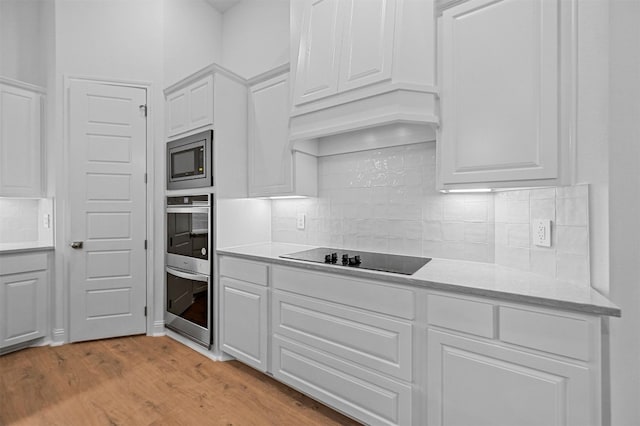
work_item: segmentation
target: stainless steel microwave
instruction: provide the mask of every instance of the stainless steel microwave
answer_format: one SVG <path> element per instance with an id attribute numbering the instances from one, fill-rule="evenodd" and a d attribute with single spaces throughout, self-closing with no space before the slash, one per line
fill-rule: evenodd
<path id="1" fill-rule="evenodd" d="M 213 186 L 213 130 L 209 130 L 179 139 L 171 141 L 167 143 L 167 189 L 171 190 L 178 189 L 200 188 Z"/>

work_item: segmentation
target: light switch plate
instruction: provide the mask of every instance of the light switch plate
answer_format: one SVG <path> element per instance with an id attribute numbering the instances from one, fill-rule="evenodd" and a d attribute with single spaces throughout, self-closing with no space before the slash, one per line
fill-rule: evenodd
<path id="1" fill-rule="evenodd" d="M 305 224 L 306 214 L 304 213 L 298 213 L 297 215 L 296 226 L 298 230 L 304 230 L 305 228 Z"/>
<path id="2" fill-rule="evenodd" d="M 538 219 L 533 221 L 533 244 L 537 246 L 544 247 L 551 247 L 551 219 Z"/>

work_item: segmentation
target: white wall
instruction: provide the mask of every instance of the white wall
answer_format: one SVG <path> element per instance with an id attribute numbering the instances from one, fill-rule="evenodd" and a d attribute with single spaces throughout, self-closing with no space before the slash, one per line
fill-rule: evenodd
<path id="1" fill-rule="evenodd" d="M 44 87 L 46 83 L 46 62 L 45 51 L 49 46 L 45 31 L 43 8 L 47 5 L 42 1 L 28 0 L 0 0 L 0 75 Z"/>
<path id="2" fill-rule="evenodd" d="M 164 6 L 164 60 L 165 86 L 168 86 L 202 68 L 212 63 L 222 63 L 222 15 L 204 0 L 163 0 Z"/>
<path id="3" fill-rule="evenodd" d="M 66 340 L 68 334 L 63 334 L 62 329 L 67 331 L 67 321 L 65 261 L 67 233 L 67 222 L 68 181 L 65 171 L 70 165 L 64 151 L 63 126 L 65 115 L 63 100 L 64 76 L 81 76 L 101 79 L 145 82 L 151 84 L 148 100 L 152 129 L 148 137 L 155 149 L 148 152 L 148 169 L 150 176 L 154 176 L 154 171 L 164 169 L 164 125 L 164 104 L 162 90 L 164 86 L 163 65 L 163 3 L 155 0 L 55 0 L 55 29 L 56 47 L 55 74 L 55 90 L 50 91 L 50 96 L 55 96 L 55 110 L 51 115 L 55 127 L 49 136 L 48 147 L 53 157 L 51 161 L 56 170 L 50 174 L 55 180 L 56 216 L 56 266 L 54 333 L 55 341 Z M 148 237 L 157 270 L 162 267 L 164 246 L 163 240 L 164 228 L 160 213 L 154 216 L 154 231 Z M 152 204 L 163 206 L 164 186 L 161 182 L 150 182 L 149 189 L 153 188 L 149 195 Z M 155 281 L 154 306 L 163 307 L 162 276 L 149 277 L 151 284 Z M 152 312 L 154 321 L 162 320 L 162 309 L 157 309 Z M 149 211 L 162 211 L 152 207 Z"/>
<path id="4" fill-rule="evenodd" d="M 622 319 L 610 319 L 612 391 L 611 395 L 612 425 L 640 425 L 640 333 L 640 111 L 640 4 L 639 0 L 615 0 L 611 3 L 610 38 L 610 117 L 609 150 L 610 184 L 609 192 L 611 288 L 610 298 L 622 308 Z"/>
<path id="5" fill-rule="evenodd" d="M 246 78 L 250 78 L 283 64 L 289 62 L 289 0 L 243 0 L 224 14 L 223 25 L 223 65 L 233 71 Z"/>

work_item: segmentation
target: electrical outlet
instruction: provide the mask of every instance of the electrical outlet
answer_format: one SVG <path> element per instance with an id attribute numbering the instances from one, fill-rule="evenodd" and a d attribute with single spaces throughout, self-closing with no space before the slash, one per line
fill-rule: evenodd
<path id="1" fill-rule="evenodd" d="M 43 216 L 43 226 L 45 229 L 49 229 L 51 226 L 51 215 L 47 213 L 46 212 Z"/>
<path id="2" fill-rule="evenodd" d="M 539 219 L 533 221 L 533 244 L 537 246 L 544 247 L 551 247 L 551 219 Z"/>
<path id="3" fill-rule="evenodd" d="M 296 226 L 298 230 L 304 230 L 305 228 L 305 221 L 306 217 L 305 213 L 298 213 L 297 216 Z"/>

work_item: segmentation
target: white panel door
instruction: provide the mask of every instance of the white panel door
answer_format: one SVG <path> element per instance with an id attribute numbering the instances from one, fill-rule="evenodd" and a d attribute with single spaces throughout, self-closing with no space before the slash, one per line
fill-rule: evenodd
<path id="1" fill-rule="evenodd" d="M 483 426 L 540 426 L 578 426 L 599 424 L 597 395 L 591 391 L 594 377 L 586 366 L 561 361 L 439 331 L 428 330 L 427 386 L 429 425 L 464 426 L 470 425 Z"/>
<path id="2" fill-rule="evenodd" d="M 84 246 L 70 251 L 70 341 L 78 341 L 141 333 L 145 332 L 146 272 L 145 240 L 146 236 L 146 186 L 144 177 L 146 164 L 146 118 L 139 106 L 146 104 L 146 90 L 137 88 L 78 82 L 73 82 L 70 89 L 69 146 L 70 231 L 68 241 L 82 241 Z"/>
<path id="3" fill-rule="evenodd" d="M 553 179 L 558 177 L 559 51 L 559 0 L 472 0 L 444 11 L 442 19 L 442 74 L 441 83 L 442 131 L 439 146 L 441 158 L 441 175 L 443 183 L 479 183 L 541 179 Z"/>
<path id="4" fill-rule="evenodd" d="M 4 85 L 0 85 L 0 196 L 41 196 L 41 190 L 41 107 L 39 94 L 18 88 Z"/>
<path id="5" fill-rule="evenodd" d="M 345 19 L 344 38 L 340 63 L 340 76 L 338 87 L 340 92 L 391 78 L 396 0 L 348 0 L 345 5 Z"/>
<path id="6" fill-rule="evenodd" d="M 294 104 L 298 105 L 337 93 L 338 87 L 341 40 L 341 17 L 339 13 L 340 9 L 340 0 L 307 0 L 303 16 L 295 87 L 294 92 Z"/>
<path id="7" fill-rule="evenodd" d="M 249 164 L 249 196 L 278 195 L 287 194 L 293 192 L 292 171 L 292 153 L 289 147 L 289 94 L 288 73 L 251 87 L 249 94 L 249 117 L 248 136 L 249 148 L 248 152 Z"/>

